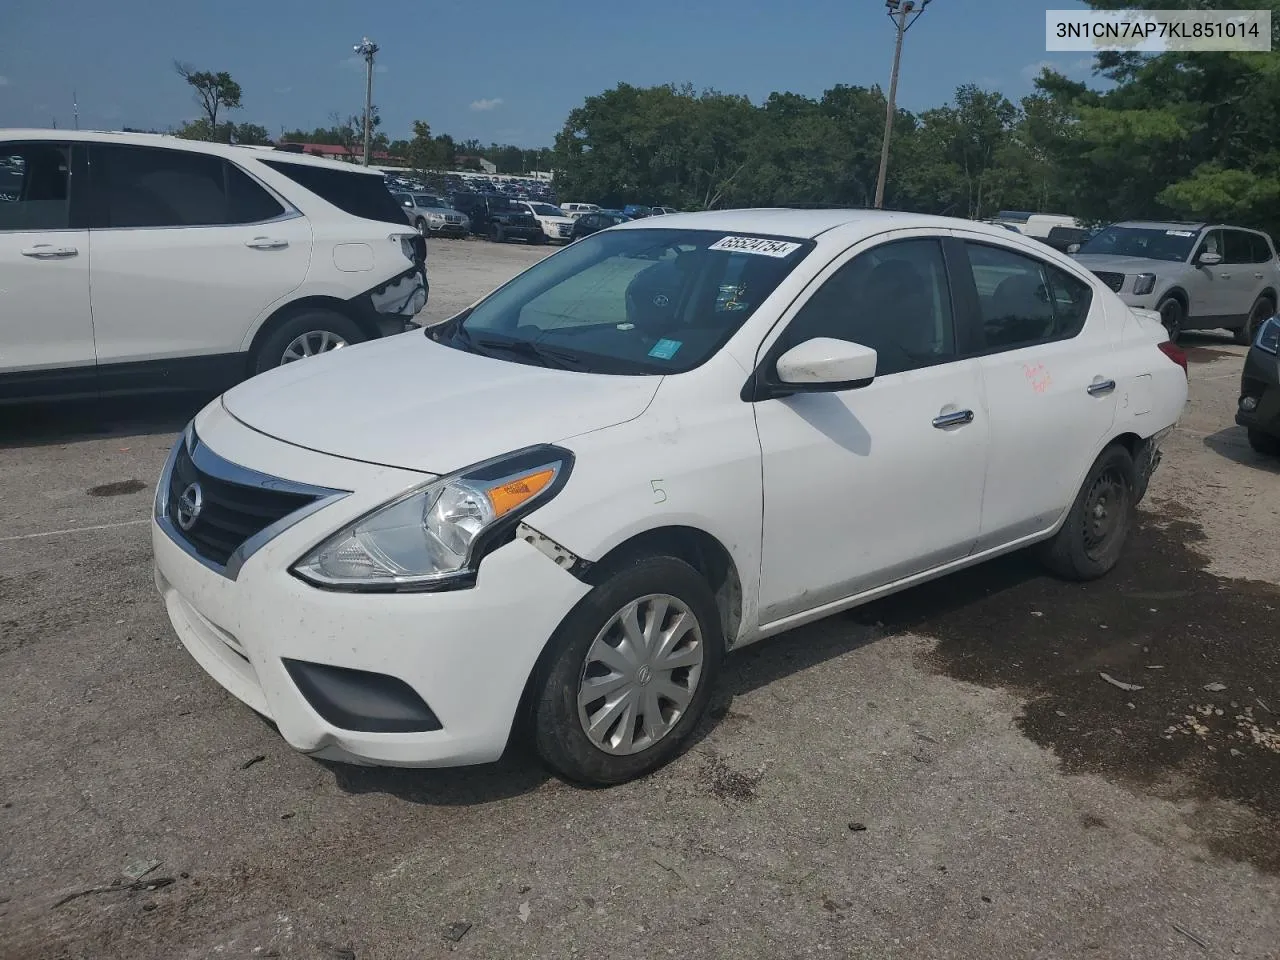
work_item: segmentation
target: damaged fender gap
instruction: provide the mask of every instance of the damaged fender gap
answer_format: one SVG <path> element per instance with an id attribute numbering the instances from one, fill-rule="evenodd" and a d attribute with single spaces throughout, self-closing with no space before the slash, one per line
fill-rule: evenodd
<path id="1" fill-rule="evenodd" d="M 584 580 L 593 565 L 591 562 L 579 557 L 560 544 L 524 523 L 520 523 L 516 532 L 517 537 L 533 546 L 559 566 L 567 571 L 577 579 Z"/>

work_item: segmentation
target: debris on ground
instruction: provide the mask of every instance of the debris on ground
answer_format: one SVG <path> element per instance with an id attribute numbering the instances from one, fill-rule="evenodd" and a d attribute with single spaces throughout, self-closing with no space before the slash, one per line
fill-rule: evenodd
<path id="1" fill-rule="evenodd" d="M 147 880 L 140 880 L 128 883 L 124 883 L 118 880 L 112 884 L 84 889 L 65 896 L 52 905 L 55 909 L 77 899 L 87 896 L 104 893 L 121 892 L 150 892 L 173 884 L 175 880 L 171 877 L 163 877 Z"/>
<path id="2" fill-rule="evenodd" d="M 863 832 L 867 830 L 867 826 L 861 822 L 854 821 L 848 824 L 848 829 L 853 832 Z"/>
<path id="3" fill-rule="evenodd" d="M 137 881 L 161 866 L 162 861 L 157 859 L 141 859 L 133 861 L 126 865 L 122 872 L 122 876 L 128 881 Z"/>
<path id="4" fill-rule="evenodd" d="M 1203 949 L 1208 949 L 1208 943 L 1202 939 L 1175 922 L 1171 924 L 1172 928 L 1179 933 L 1199 946 Z"/>
<path id="5" fill-rule="evenodd" d="M 265 761 L 267 759 L 266 755 L 257 755 L 241 764 L 240 769 L 243 770 L 247 769 L 258 763 Z"/>
<path id="6" fill-rule="evenodd" d="M 531 915 L 531 908 L 528 901 L 525 901 L 520 904 L 518 911 L 519 918 L 522 923 L 527 923 Z"/>
<path id="7" fill-rule="evenodd" d="M 1118 680 L 1104 672 L 1100 672 L 1100 677 L 1108 683 L 1122 690 L 1129 691 L 1139 691 L 1145 688 L 1141 685 L 1129 683 Z"/>
<path id="8" fill-rule="evenodd" d="M 473 926 L 470 922 L 464 921 L 457 921 L 444 928 L 442 934 L 445 939 L 455 943 L 459 942 L 463 939 Z"/>
<path id="9" fill-rule="evenodd" d="M 1220 682 L 1212 682 L 1204 686 L 1203 689 L 1209 692 L 1221 692 L 1227 689 L 1226 685 Z"/>
<path id="10" fill-rule="evenodd" d="M 356 953 L 354 949 L 350 947 L 341 947 L 325 942 L 319 944 L 324 956 L 330 960 L 356 960 Z"/>

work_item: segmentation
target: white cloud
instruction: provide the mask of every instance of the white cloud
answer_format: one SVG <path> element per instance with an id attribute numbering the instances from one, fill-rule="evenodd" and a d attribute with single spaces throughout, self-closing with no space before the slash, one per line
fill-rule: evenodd
<path id="1" fill-rule="evenodd" d="M 4 87 L 9 85 L 9 81 L 6 76 L 0 75 L 0 87 Z"/>
<path id="2" fill-rule="evenodd" d="M 1094 58 L 1091 56 L 1077 60 L 1068 67 L 1069 72 L 1078 72 L 1091 71 L 1094 66 Z"/>
<path id="3" fill-rule="evenodd" d="M 291 86 L 286 86 L 282 87 L 278 87 L 274 89 L 274 92 L 279 95 L 284 95 L 288 94 L 292 92 L 294 88 Z"/>
<path id="4" fill-rule="evenodd" d="M 1042 70 L 1047 68 L 1053 70 L 1059 69 L 1057 64 L 1047 60 L 1043 60 L 1025 66 L 1021 69 L 1020 73 L 1024 80 L 1028 82 L 1032 82 L 1041 74 Z"/>
<path id="5" fill-rule="evenodd" d="M 505 102 L 501 97 L 495 98 L 484 98 L 476 100 L 470 103 L 469 110 L 481 112 L 491 111 L 501 106 Z"/>

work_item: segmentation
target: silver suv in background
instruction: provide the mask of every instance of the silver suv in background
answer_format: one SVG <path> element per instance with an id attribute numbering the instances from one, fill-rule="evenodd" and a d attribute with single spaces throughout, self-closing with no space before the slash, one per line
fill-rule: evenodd
<path id="1" fill-rule="evenodd" d="M 1172 340 L 1185 330 L 1225 328 L 1233 332 L 1237 343 L 1250 344 L 1262 323 L 1275 314 L 1280 288 L 1280 264 L 1270 237 L 1259 231 L 1225 225 L 1177 222 L 1129 221 L 1108 226 L 1075 248 L 1072 255 L 1133 307 L 1158 310 Z"/>
<path id="2" fill-rule="evenodd" d="M 423 236 L 448 236 L 456 238 L 464 238 L 470 233 L 470 221 L 463 213 L 451 207 L 447 201 L 436 195 L 430 194 L 397 192 L 392 195 L 403 206 L 407 218 Z"/>

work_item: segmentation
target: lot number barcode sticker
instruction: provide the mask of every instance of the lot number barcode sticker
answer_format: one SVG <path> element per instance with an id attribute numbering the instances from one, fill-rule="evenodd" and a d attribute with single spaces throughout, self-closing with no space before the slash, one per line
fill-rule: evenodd
<path id="1" fill-rule="evenodd" d="M 801 247 L 799 243 L 738 236 L 726 236 L 712 245 L 707 249 L 758 254 L 778 258 L 784 258 Z"/>

